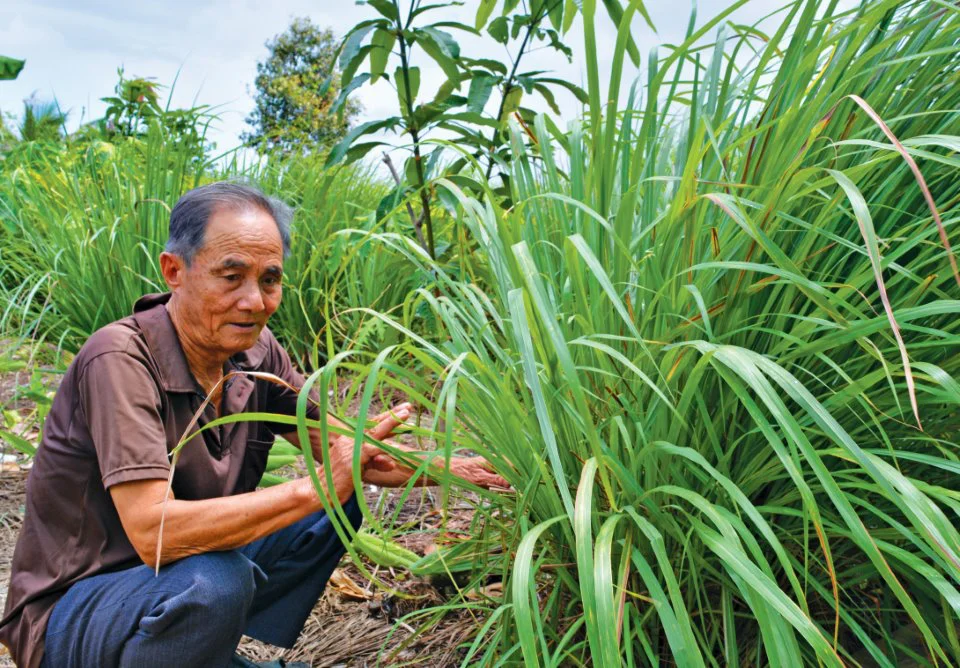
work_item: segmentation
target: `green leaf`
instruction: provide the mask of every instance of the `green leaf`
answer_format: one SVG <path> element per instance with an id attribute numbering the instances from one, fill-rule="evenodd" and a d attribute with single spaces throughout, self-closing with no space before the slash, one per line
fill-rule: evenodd
<path id="1" fill-rule="evenodd" d="M 528 74 L 516 75 L 515 81 L 523 88 L 525 93 L 530 94 L 533 92 L 533 88 L 535 80 L 533 77 Z"/>
<path id="2" fill-rule="evenodd" d="M 573 50 L 563 42 L 561 36 L 554 30 L 547 30 L 546 32 L 550 42 L 550 47 L 564 54 L 569 62 L 572 62 Z"/>
<path id="3" fill-rule="evenodd" d="M 401 107 L 404 111 L 415 103 L 419 91 L 420 81 L 420 69 L 417 67 L 409 67 L 405 76 L 402 66 L 398 66 L 394 73 L 394 81 Z M 408 87 L 409 89 L 409 102 L 407 95 Z"/>
<path id="4" fill-rule="evenodd" d="M 382 74 L 383 74 L 392 49 L 396 40 L 396 36 L 394 31 L 380 28 L 375 31 L 371 40 L 370 65 L 370 75 L 371 83 L 375 83 Z"/>
<path id="5" fill-rule="evenodd" d="M 363 41 L 367 34 L 375 28 L 381 28 L 389 26 L 385 22 L 377 20 L 368 22 L 366 25 L 361 24 L 354 28 L 345 39 L 343 45 L 339 61 L 339 66 L 342 71 L 346 70 L 351 62 L 358 54 L 361 48 Z"/>
<path id="6" fill-rule="evenodd" d="M 363 135 L 394 127 L 401 120 L 397 117 L 392 117 L 382 120 L 372 121 L 358 125 L 349 132 L 331 151 L 325 165 L 330 166 L 336 164 L 345 158 L 353 142 L 359 137 Z M 368 147 L 364 153 L 379 144 L 379 142 L 375 142 Z"/>
<path id="7" fill-rule="evenodd" d="M 393 22 L 398 21 L 399 19 L 397 8 L 394 3 L 387 0 L 366 0 L 366 4 L 367 4 L 373 7 L 383 16 Z"/>
<path id="8" fill-rule="evenodd" d="M 461 85 L 461 80 L 457 78 L 455 79 L 447 79 L 439 88 L 432 102 L 436 104 L 440 104 L 446 101 Z"/>
<path id="9" fill-rule="evenodd" d="M 583 104 L 587 104 L 589 100 L 587 93 L 583 89 L 567 80 L 549 77 L 544 77 L 537 80 L 540 84 L 549 84 L 561 86 L 570 92 Z"/>
<path id="10" fill-rule="evenodd" d="M 414 5 L 416 7 L 410 16 L 412 18 L 416 18 L 423 13 L 438 9 L 449 10 L 450 7 L 463 6 L 464 2 L 460 0 L 446 0 L 445 2 L 425 5 Z"/>
<path id="11" fill-rule="evenodd" d="M 364 73 L 351 79 L 348 85 L 342 88 L 337 98 L 331 106 L 330 111 L 332 113 L 337 113 L 341 111 L 344 103 L 351 92 L 362 85 L 370 79 L 370 74 Z"/>
<path id="12" fill-rule="evenodd" d="M 317 89 L 317 96 L 324 97 L 328 94 L 333 83 L 333 76 L 334 75 L 330 74 L 322 80 Z"/>
<path id="13" fill-rule="evenodd" d="M 37 449 L 28 441 L 24 438 L 7 430 L 0 430 L 0 440 L 10 444 L 14 449 L 26 455 L 33 456 Z"/>
<path id="14" fill-rule="evenodd" d="M 447 110 L 454 107 L 461 106 L 467 102 L 463 96 L 450 96 L 442 103 L 436 103 L 432 102 L 418 106 L 414 111 L 412 118 L 413 123 L 416 127 L 421 128 L 434 121 L 439 117 Z"/>
<path id="15" fill-rule="evenodd" d="M 426 28 L 414 31 L 417 42 L 423 49 L 441 68 L 449 79 L 460 79 L 460 72 L 456 60 L 459 56 L 459 47 L 450 35 L 438 30 Z"/>
<path id="16" fill-rule="evenodd" d="M 353 145 L 346 153 L 343 159 L 344 164 L 350 164 L 361 159 L 374 148 L 387 145 L 386 142 L 378 141 L 366 142 Z"/>
<path id="17" fill-rule="evenodd" d="M 554 4 L 549 10 L 549 19 L 551 24 L 556 30 L 560 30 L 563 22 L 563 16 L 565 9 L 565 3 L 558 0 L 552 3 Z"/>
<path id="18" fill-rule="evenodd" d="M 410 190 L 408 186 L 399 185 L 395 187 L 386 195 L 379 202 L 376 209 L 376 219 L 381 220 L 384 218 L 400 204 L 407 195 Z"/>
<path id="19" fill-rule="evenodd" d="M 514 565 L 511 590 L 514 608 L 514 620 L 521 647 L 525 665 L 529 667 L 540 666 L 538 651 L 539 645 L 533 622 L 534 618 L 539 619 L 541 614 L 538 601 L 536 572 L 533 555 L 537 540 L 550 526 L 568 518 L 564 514 L 542 522 L 526 532 L 517 549 Z"/>
<path id="20" fill-rule="evenodd" d="M 499 127 L 495 120 L 489 117 L 485 116 L 478 112 L 468 112 L 453 113 L 444 115 L 444 121 L 456 121 L 493 128 Z"/>
<path id="21" fill-rule="evenodd" d="M 0 357 L 0 373 L 8 373 L 22 370 L 27 367 L 27 363 L 24 361 L 15 359 L 9 356 Z"/>
<path id="22" fill-rule="evenodd" d="M 502 107 L 502 113 L 499 119 L 500 124 L 504 122 L 515 112 L 519 109 L 521 100 L 523 95 L 523 89 L 519 86 L 514 86 L 506 95 Z"/>
<path id="23" fill-rule="evenodd" d="M 4 56 L 0 56 L 0 80 L 15 80 L 25 65 L 25 60 L 19 60 Z"/>
<path id="24" fill-rule="evenodd" d="M 467 97 L 467 108 L 469 112 L 482 113 L 484 108 L 488 101 L 495 85 L 499 82 L 500 78 L 496 76 L 484 73 L 476 73 L 471 81 Z"/>
<path id="25" fill-rule="evenodd" d="M 294 464 L 298 460 L 298 455 L 276 455 L 272 453 L 269 454 L 265 471 L 271 472 L 283 467 Z"/>
<path id="26" fill-rule="evenodd" d="M 364 61 L 373 48 L 372 45 L 363 45 L 357 52 L 352 59 L 348 62 L 346 67 L 342 69 L 341 76 L 341 86 L 349 85 L 361 63 Z"/>
<path id="27" fill-rule="evenodd" d="M 561 113 L 551 90 L 546 86 L 540 83 L 537 83 L 533 85 L 535 91 L 539 92 L 553 112 L 558 115 Z"/>
<path id="28" fill-rule="evenodd" d="M 473 35 L 480 36 L 480 34 L 477 29 L 463 23 L 454 21 L 442 21 L 433 24 L 427 28 L 433 29 L 438 28 L 450 28 L 463 31 Z"/>
<path id="29" fill-rule="evenodd" d="M 504 15 L 493 20 L 487 28 L 487 32 L 498 42 L 505 45 L 508 41 L 509 37 L 509 31 L 507 18 Z"/>
<path id="30" fill-rule="evenodd" d="M 575 0 L 565 0 L 563 14 L 563 22 L 559 29 L 562 34 L 566 34 L 569 30 L 577 13 L 580 3 Z"/>
<path id="31" fill-rule="evenodd" d="M 602 0 L 611 19 L 615 25 L 619 26 L 623 17 L 624 9 L 618 0 Z M 639 65 L 640 60 L 638 48 L 632 36 L 627 37 L 627 51 L 634 65 Z M 649 18 L 643 6 L 642 2 L 636 2 L 635 6 L 647 20 L 650 24 Z"/>
<path id="32" fill-rule="evenodd" d="M 475 22 L 475 27 L 478 31 L 485 25 L 496 6 L 498 0 L 481 0 L 480 4 L 477 11 Z"/>
<path id="33" fill-rule="evenodd" d="M 490 59 L 473 59 L 461 56 L 461 63 L 466 67 L 472 69 L 480 67 L 489 70 L 489 71 L 503 75 L 507 75 L 507 67 L 502 63 L 496 60 Z"/>
<path id="34" fill-rule="evenodd" d="M 449 58 L 455 60 L 459 58 L 460 54 L 460 47 L 456 40 L 447 32 L 431 27 L 426 27 L 416 31 L 421 35 L 425 34 L 432 38 L 436 43 L 444 54 Z"/>

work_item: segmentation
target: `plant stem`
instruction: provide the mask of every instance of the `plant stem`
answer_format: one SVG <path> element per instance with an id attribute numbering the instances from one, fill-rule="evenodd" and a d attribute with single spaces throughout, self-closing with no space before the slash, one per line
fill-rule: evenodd
<path id="1" fill-rule="evenodd" d="M 533 32 L 539 24 L 549 13 L 553 6 L 548 7 L 544 6 L 536 17 L 531 20 L 520 46 L 517 56 L 514 58 L 509 76 L 505 82 L 496 118 L 498 125 L 502 117 L 507 96 L 512 88 L 519 65 Z M 489 161 L 484 180 L 490 181 L 494 164 L 493 152 L 497 148 L 500 129 L 499 125 L 493 131 L 489 145 L 490 150 Z"/>
<path id="2" fill-rule="evenodd" d="M 404 36 L 405 27 L 400 25 L 398 0 L 394 0 L 394 4 L 397 9 L 397 36 L 400 52 L 403 85 L 405 89 L 407 130 L 410 134 L 413 146 L 414 160 L 422 209 L 420 218 L 426 231 L 427 251 L 432 259 L 436 259 L 432 220 L 430 212 L 430 196 L 426 187 L 420 147 L 420 138 L 418 130 L 413 119 L 413 103 L 409 80 L 409 65 L 406 40 Z M 412 18 L 413 4 L 407 20 L 407 29 Z"/>
<path id="3" fill-rule="evenodd" d="M 423 248 L 429 253 L 429 249 L 424 239 L 422 231 L 422 217 L 418 217 L 408 199 L 406 205 L 407 210 L 415 231 L 418 241 Z M 393 163 L 388 153 L 383 153 L 383 161 L 386 165 L 391 173 L 397 186 L 402 186 L 402 180 Z"/>

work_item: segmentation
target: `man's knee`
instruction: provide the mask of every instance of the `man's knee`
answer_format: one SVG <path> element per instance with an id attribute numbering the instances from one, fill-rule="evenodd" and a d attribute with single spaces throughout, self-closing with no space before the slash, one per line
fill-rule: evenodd
<path id="1" fill-rule="evenodd" d="M 258 581 L 263 576 L 259 571 L 259 567 L 242 554 L 236 551 L 206 553 L 187 558 L 183 561 L 192 561 L 190 567 L 193 584 L 197 592 L 204 600 L 206 605 L 219 610 L 233 610 L 239 607 L 245 609 L 254 598 Z"/>
<path id="2" fill-rule="evenodd" d="M 195 615 L 207 624 L 213 620 L 241 624 L 254 598 L 258 583 L 263 577 L 258 566 L 237 551 L 206 553 L 185 558 L 169 566 L 171 576 L 180 583 L 180 592 L 164 606 L 173 614 L 172 608 L 181 608 L 180 612 L 189 616 Z"/>

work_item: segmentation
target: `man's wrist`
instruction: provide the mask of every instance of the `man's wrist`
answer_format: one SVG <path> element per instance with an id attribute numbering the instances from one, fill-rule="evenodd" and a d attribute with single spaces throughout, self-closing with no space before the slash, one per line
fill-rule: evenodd
<path id="1" fill-rule="evenodd" d="M 341 504 L 347 501 L 354 493 L 354 485 L 352 476 L 349 472 L 334 468 L 333 473 L 333 488 L 329 489 L 326 473 L 323 467 L 319 466 L 316 470 L 321 489 L 327 492 L 325 504 L 320 498 L 310 476 L 306 476 L 295 481 L 297 485 L 295 492 L 299 504 L 309 504 L 314 510 L 322 510 L 332 502 L 334 495 L 338 498 Z"/>
<path id="2" fill-rule="evenodd" d="M 323 506 L 311 479 L 308 475 L 293 481 L 294 489 L 295 503 L 299 506 L 308 506 L 312 512 L 322 509 Z M 322 469 L 318 469 L 318 475 L 321 482 L 321 487 L 324 485 Z"/>

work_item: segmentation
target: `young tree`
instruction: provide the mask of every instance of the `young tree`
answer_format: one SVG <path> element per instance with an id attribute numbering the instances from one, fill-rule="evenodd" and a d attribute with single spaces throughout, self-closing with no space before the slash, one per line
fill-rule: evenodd
<path id="1" fill-rule="evenodd" d="M 170 109 L 170 99 L 163 105 L 159 94 L 165 87 L 149 77 L 139 77 L 127 78 L 122 67 L 118 69 L 119 79 L 112 96 L 100 99 L 108 105 L 104 118 L 96 121 L 96 128 L 103 137 L 111 141 L 123 138 L 136 137 L 145 138 L 153 124 L 159 125 L 166 134 L 171 145 L 175 145 L 192 159 L 203 160 L 215 147 L 215 143 L 207 141 L 206 132 L 215 116 L 209 112 L 206 105 L 183 109 Z"/>
<path id="2" fill-rule="evenodd" d="M 318 27 L 307 18 L 295 18 L 289 28 L 266 43 L 270 53 L 266 60 L 257 64 L 255 108 L 246 120 L 253 129 L 241 136 L 259 151 L 306 152 L 320 146 L 331 145 L 343 137 L 360 108 L 356 102 L 349 102 L 343 116 L 331 112 L 331 106 L 339 94 L 340 76 L 335 64 L 338 43 L 332 31 Z"/>

